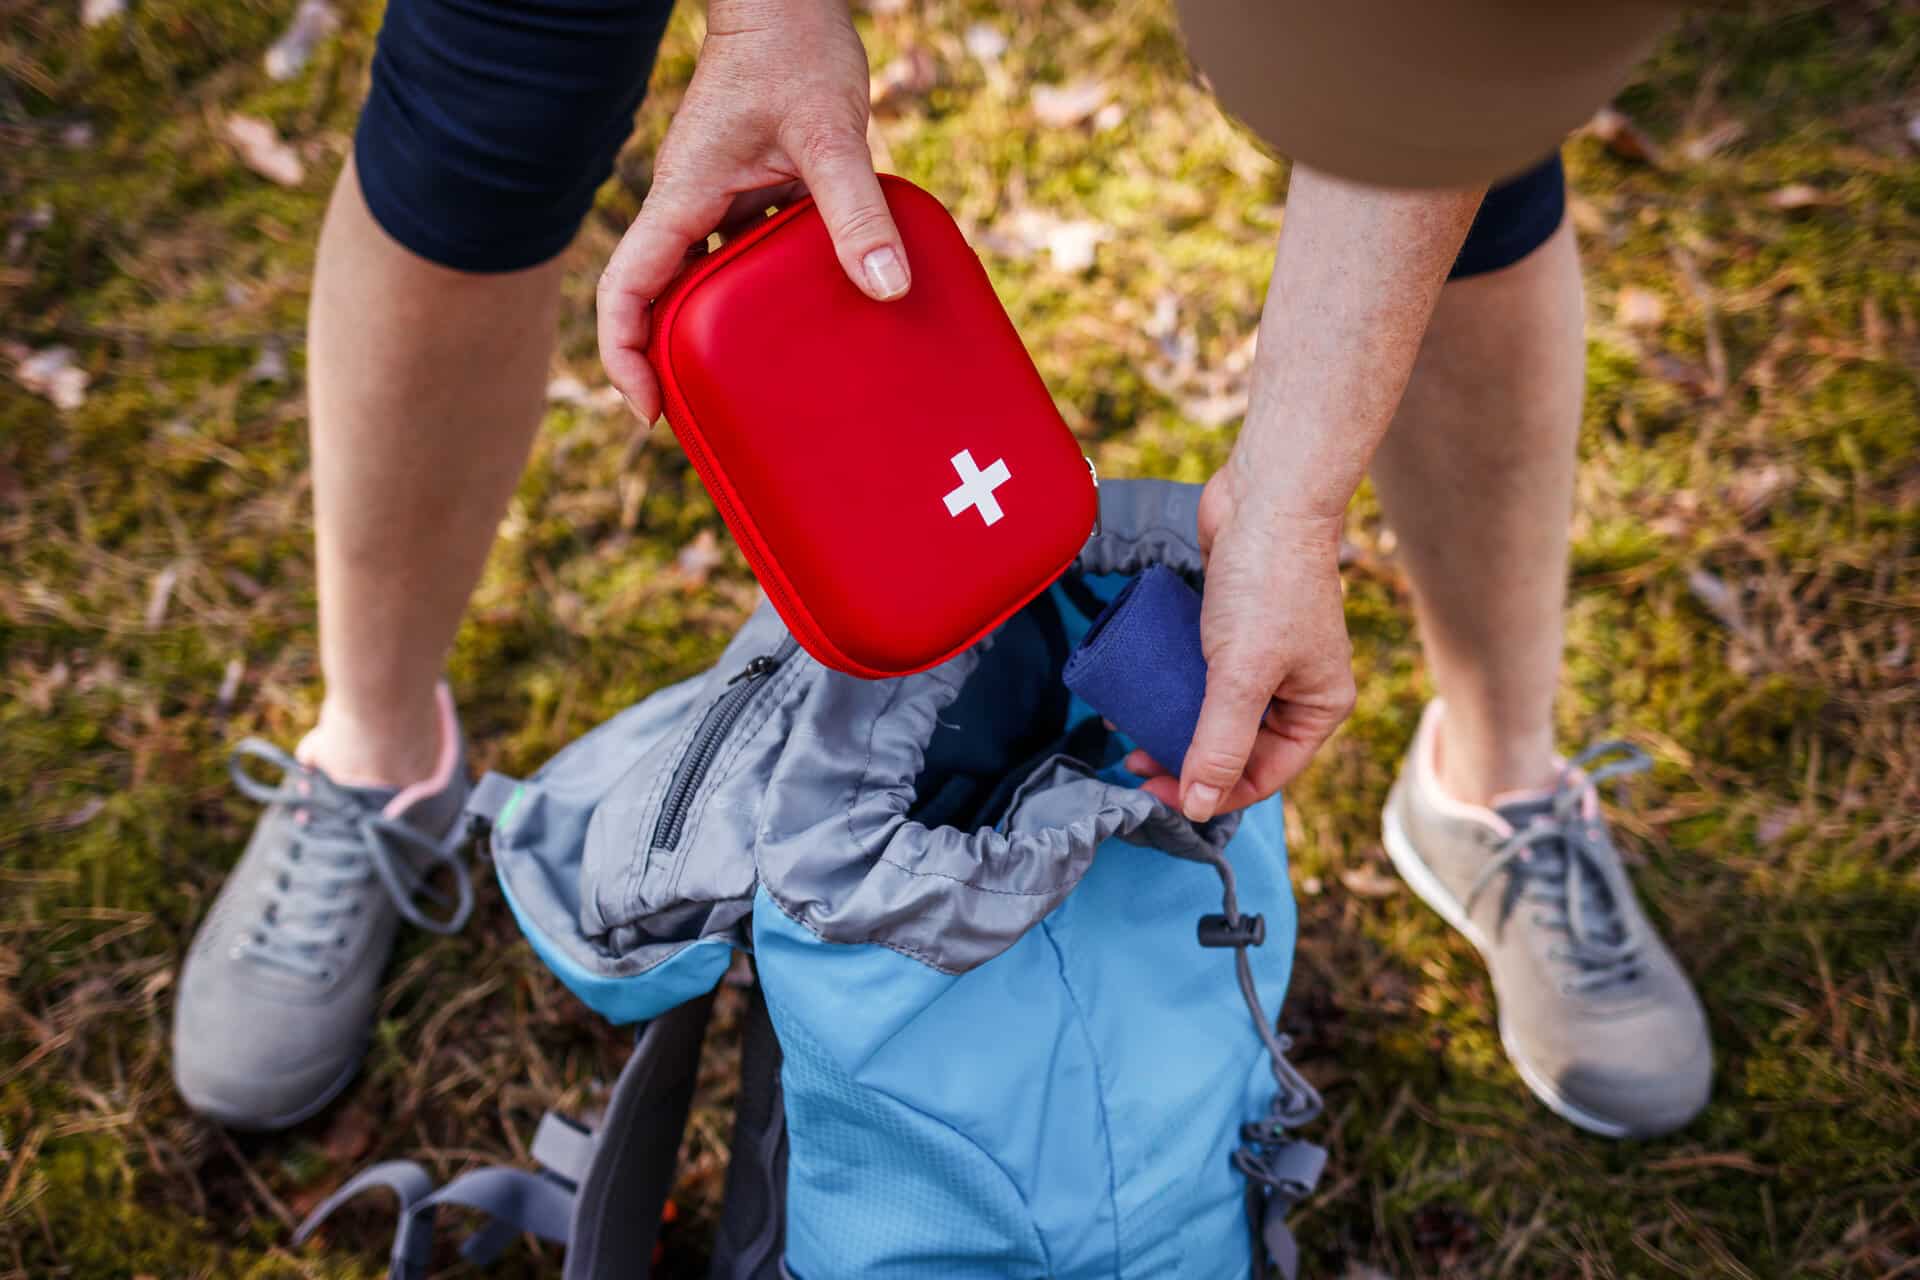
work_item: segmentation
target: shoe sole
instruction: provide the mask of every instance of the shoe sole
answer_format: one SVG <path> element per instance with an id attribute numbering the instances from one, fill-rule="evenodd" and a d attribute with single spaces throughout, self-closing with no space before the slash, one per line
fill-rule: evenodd
<path id="1" fill-rule="evenodd" d="M 1489 946 L 1484 934 L 1469 918 L 1462 906 L 1419 856 L 1390 806 L 1382 814 L 1383 841 L 1387 854 L 1405 883 L 1431 908 L 1473 945 L 1490 970 Z M 1552 1084 L 1546 1073 L 1527 1060 L 1512 1040 L 1503 1011 L 1496 1014 L 1502 1047 L 1523 1083 L 1551 1111 L 1582 1130 L 1604 1137 L 1619 1139 L 1632 1136 L 1632 1128 L 1597 1116 L 1568 1101 Z"/>
<path id="2" fill-rule="evenodd" d="M 336 1100 L 358 1074 L 370 1042 L 369 1040 L 349 1063 L 344 1071 L 315 1099 L 290 1112 L 278 1116 L 268 1117 L 230 1112 L 216 1104 L 202 1103 L 189 1097 L 185 1099 L 195 1113 L 226 1128 L 243 1132 L 263 1133 L 281 1131 L 298 1125 L 320 1113 Z"/>

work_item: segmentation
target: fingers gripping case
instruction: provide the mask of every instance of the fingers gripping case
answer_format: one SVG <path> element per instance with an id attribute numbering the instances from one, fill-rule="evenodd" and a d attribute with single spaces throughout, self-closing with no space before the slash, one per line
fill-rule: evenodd
<path id="1" fill-rule="evenodd" d="M 883 175 L 881 185 L 905 245 L 913 283 L 905 297 L 889 302 L 871 301 L 847 279 L 811 199 L 791 205 L 688 268 L 655 304 L 650 356 L 665 393 L 666 416 L 765 590 L 798 642 L 829 667 L 868 678 L 905 675 L 931 667 L 969 646 L 1047 587 L 1077 556 L 1097 520 L 1097 487 L 1091 470 L 957 225 L 934 197 L 902 179 Z"/>

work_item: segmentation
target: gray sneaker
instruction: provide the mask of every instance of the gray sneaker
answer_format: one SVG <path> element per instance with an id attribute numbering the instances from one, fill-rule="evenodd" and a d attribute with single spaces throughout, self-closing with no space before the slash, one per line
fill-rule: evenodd
<path id="1" fill-rule="evenodd" d="M 276 747 L 252 738 L 238 745 L 229 768 L 240 791 L 268 806 L 187 952 L 173 1015 L 173 1064 L 177 1087 L 192 1109 L 232 1127 L 263 1130 L 289 1127 L 317 1113 L 343 1089 L 357 1069 L 370 1037 L 380 981 L 401 918 L 438 933 L 457 932 L 471 912 L 472 890 L 460 855 L 466 837 L 459 818 L 468 790 L 461 739 L 448 693 L 441 691 L 444 747 L 434 779 L 403 790 L 343 786 Z M 249 760 L 270 765 L 283 774 L 278 786 L 263 783 L 245 771 Z M 452 887 L 451 901 L 427 880 Z"/>
<path id="2" fill-rule="evenodd" d="M 1503 1046 L 1522 1080 L 1553 1111 L 1582 1129 L 1614 1138 L 1655 1136 L 1675 1130 L 1696 1116 L 1708 1100 L 1713 1061 L 1705 1017 L 1693 988 L 1641 910 L 1600 813 L 1597 784 L 1648 767 L 1645 754 L 1623 742 L 1599 743 L 1568 764 L 1554 789 L 1487 808 L 1458 802 L 1442 790 L 1436 773 L 1435 746 L 1442 705 L 1437 699 L 1427 710 L 1383 815 L 1385 848 L 1408 885 L 1480 950 L 1494 983 Z"/>

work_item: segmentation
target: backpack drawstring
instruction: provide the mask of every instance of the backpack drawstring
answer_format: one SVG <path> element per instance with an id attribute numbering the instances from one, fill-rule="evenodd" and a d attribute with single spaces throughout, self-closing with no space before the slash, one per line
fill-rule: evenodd
<path id="1" fill-rule="evenodd" d="M 1197 927 L 1200 946 L 1233 948 L 1238 983 L 1256 1030 L 1268 1052 L 1276 1093 L 1265 1118 L 1241 1126 L 1241 1143 L 1232 1156 L 1234 1167 L 1248 1179 L 1247 1211 L 1254 1256 L 1253 1280 L 1295 1280 L 1298 1273 L 1298 1245 L 1285 1221 L 1287 1213 L 1314 1190 L 1327 1162 L 1326 1150 L 1289 1133 L 1314 1119 L 1324 1107 L 1320 1095 L 1285 1056 L 1292 1043 L 1264 1016 L 1247 949 L 1264 943 L 1265 925 L 1261 915 L 1240 913 L 1234 871 L 1224 852 L 1207 844 L 1200 856 L 1214 868 L 1222 883 L 1222 913 L 1201 917 Z"/>

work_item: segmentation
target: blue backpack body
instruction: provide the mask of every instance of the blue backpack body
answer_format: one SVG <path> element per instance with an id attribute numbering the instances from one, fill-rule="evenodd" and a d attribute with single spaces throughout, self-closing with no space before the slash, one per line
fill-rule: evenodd
<path id="1" fill-rule="evenodd" d="M 1101 603 L 1148 564 L 1167 564 L 1197 581 L 1196 488 L 1140 481 L 1104 486 L 1102 527 L 1069 577 L 974 649 L 920 676 L 869 682 L 828 670 L 804 654 L 763 606 L 707 674 L 660 691 L 568 747 L 525 783 L 490 775 L 474 793 L 507 899 L 529 941 L 561 980 L 606 1018 L 646 1028 L 597 1133 L 550 1119 L 534 1144 L 541 1173 L 479 1170 L 438 1189 L 394 1165 L 370 1171 L 335 1200 L 377 1183 L 399 1190 L 405 1212 L 395 1271 L 423 1267 L 433 1207 L 451 1202 L 485 1208 L 504 1222 L 468 1250 L 482 1257 L 518 1228 L 569 1241 L 568 1276 L 644 1274 L 691 1081 L 706 1000 L 738 949 L 751 953 L 758 979 L 742 1100 L 716 1275 L 798 1277 L 1245 1277 L 1294 1267 L 1282 1215 L 1318 1178 L 1322 1154 L 1287 1132 L 1317 1111 L 1318 1097 L 1284 1062 L 1276 1027 L 1296 926 L 1279 798 L 1199 828 L 1147 796 L 1117 762 L 1128 746 L 1058 682 L 1061 664 Z"/>

